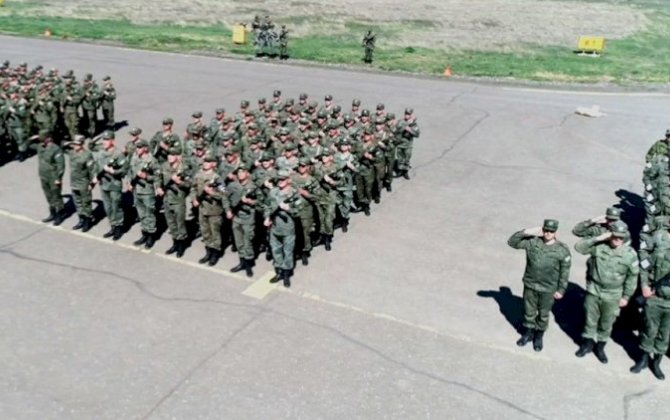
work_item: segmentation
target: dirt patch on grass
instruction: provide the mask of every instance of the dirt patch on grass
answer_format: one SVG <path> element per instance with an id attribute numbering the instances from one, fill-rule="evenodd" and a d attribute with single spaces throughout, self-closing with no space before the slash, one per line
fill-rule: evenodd
<path id="1" fill-rule="evenodd" d="M 0 13 L 5 14 L 12 13 L 98 19 L 124 19 L 138 23 L 214 24 L 221 23 L 231 26 L 238 22 L 249 22 L 255 14 L 270 14 L 277 22 L 286 23 L 295 36 L 346 33 L 352 31 L 351 22 L 361 23 L 361 27 L 372 26 L 380 30 L 379 45 L 469 49 L 488 51 L 511 51 L 520 49 L 523 43 L 554 45 L 573 47 L 579 35 L 588 34 L 604 36 L 610 39 L 622 38 L 642 29 L 649 23 L 641 9 L 618 4 L 561 0 L 413 0 L 333 0 L 325 1 L 294 0 L 174 0 L 168 1 L 104 0 L 10 0 Z"/>

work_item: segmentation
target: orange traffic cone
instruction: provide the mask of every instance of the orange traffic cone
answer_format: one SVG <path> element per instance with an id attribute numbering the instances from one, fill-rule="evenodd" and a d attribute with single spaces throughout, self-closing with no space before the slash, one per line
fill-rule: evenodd
<path id="1" fill-rule="evenodd" d="M 47 28 L 44 33 L 44 36 L 47 37 L 51 37 L 52 35 L 52 33 L 49 28 Z"/>
<path id="2" fill-rule="evenodd" d="M 452 68 L 450 65 L 446 67 L 443 74 L 446 77 L 451 77 L 453 74 Z"/>

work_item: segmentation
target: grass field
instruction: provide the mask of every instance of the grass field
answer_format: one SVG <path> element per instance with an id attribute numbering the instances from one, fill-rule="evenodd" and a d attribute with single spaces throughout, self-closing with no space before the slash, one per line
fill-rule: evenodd
<path id="1" fill-rule="evenodd" d="M 540 0 L 511 0 L 503 2 L 491 0 L 418 0 L 408 3 L 403 0 L 257 1 L 174 0 L 170 2 L 144 2 L 92 0 L 51 1 L 33 0 L 8 0 L 0 10 L 0 32 L 28 36 L 41 36 L 47 28 L 58 38 L 96 41 L 154 50 L 254 56 L 252 45 L 236 46 L 231 41 L 231 28 L 235 22 L 249 22 L 255 14 L 270 14 L 276 22 L 286 24 L 291 31 L 290 52 L 292 58 L 318 62 L 362 66 L 361 36 L 369 27 L 379 35 L 374 65 L 381 70 L 441 74 L 449 64 L 457 75 L 565 82 L 664 83 L 670 82 L 670 1 L 652 0 L 568 1 Z M 605 54 L 599 58 L 581 57 L 572 53 L 580 34 L 605 35 L 608 40 Z"/>

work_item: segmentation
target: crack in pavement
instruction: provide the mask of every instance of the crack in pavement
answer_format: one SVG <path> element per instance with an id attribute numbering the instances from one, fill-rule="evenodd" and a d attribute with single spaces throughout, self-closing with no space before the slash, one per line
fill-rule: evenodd
<path id="1" fill-rule="evenodd" d="M 537 130 L 541 130 L 557 128 L 561 128 L 567 121 L 570 117 L 574 116 L 574 113 L 569 113 L 562 118 L 561 122 L 557 125 L 550 125 L 538 127 Z"/>
<path id="2" fill-rule="evenodd" d="M 623 404 L 624 414 L 623 416 L 624 420 L 628 420 L 629 416 L 629 411 L 631 402 L 635 399 L 640 398 L 652 392 L 652 388 L 647 389 L 636 393 L 629 393 L 624 395 L 623 400 Z"/>
<path id="3" fill-rule="evenodd" d="M 54 261 L 27 256 L 12 250 L 0 249 L 0 254 L 6 254 L 18 259 L 54 266 L 71 269 L 77 271 L 107 276 L 129 283 L 142 293 L 150 298 L 166 302 L 208 303 L 220 304 L 227 306 L 238 307 L 248 309 L 257 309 L 259 306 L 232 302 L 214 299 L 202 299 L 178 297 L 164 296 L 156 293 L 148 289 L 145 284 L 138 280 L 109 271 L 83 267 L 71 264 L 67 264 Z"/>
<path id="4" fill-rule="evenodd" d="M 11 248 L 12 247 L 31 238 L 39 233 L 44 231 L 47 227 L 48 226 L 43 226 L 24 236 L 11 242 L 0 245 L 0 250 L 7 248 Z"/>

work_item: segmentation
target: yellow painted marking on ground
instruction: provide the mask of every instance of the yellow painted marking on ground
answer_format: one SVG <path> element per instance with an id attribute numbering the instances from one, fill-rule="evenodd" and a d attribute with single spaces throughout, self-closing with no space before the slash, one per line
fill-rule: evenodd
<path id="1" fill-rule="evenodd" d="M 252 282 L 253 280 L 243 276 L 206 265 L 202 265 L 194 262 L 162 254 L 148 249 L 127 244 L 86 233 L 76 230 L 66 229 L 60 226 L 56 226 L 32 219 L 28 217 L 10 212 L 0 208 L 0 215 L 11 219 L 28 223 L 40 226 L 64 233 L 81 237 L 89 240 L 93 240 L 110 245 L 145 254 L 150 254 L 173 262 L 218 274 L 230 278 L 247 282 Z"/>
<path id="2" fill-rule="evenodd" d="M 270 293 L 277 288 L 279 283 L 269 283 L 269 280 L 274 277 L 275 274 L 274 271 L 269 271 L 266 273 L 253 283 L 246 289 L 241 293 L 244 295 L 256 299 L 262 300 Z"/>

